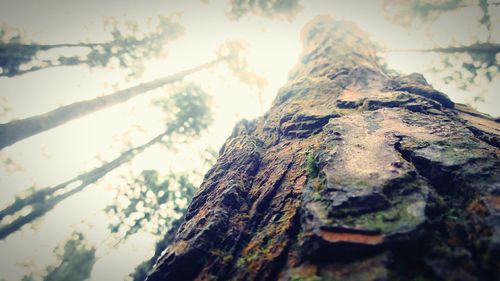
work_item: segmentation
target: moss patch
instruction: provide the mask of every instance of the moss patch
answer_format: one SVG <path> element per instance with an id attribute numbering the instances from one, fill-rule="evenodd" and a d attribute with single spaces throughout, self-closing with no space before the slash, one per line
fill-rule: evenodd
<path id="1" fill-rule="evenodd" d="M 308 177 L 313 178 L 314 178 L 318 177 L 319 173 L 319 168 L 316 160 L 316 156 L 314 152 L 312 151 L 308 151 L 306 155 L 306 161 L 307 173 Z"/>
<path id="2" fill-rule="evenodd" d="M 349 217 L 342 221 L 347 224 L 369 230 L 380 231 L 384 233 L 390 233 L 399 229 L 403 230 L 406 228 L 412 228 L 421 223 L 424 219 L 424 212 L 425 202 L 420 200 L 414 200 L 406 199 L 392 205 L 390 208 L 375 212 L 362 215 L 358 217 Z"/>

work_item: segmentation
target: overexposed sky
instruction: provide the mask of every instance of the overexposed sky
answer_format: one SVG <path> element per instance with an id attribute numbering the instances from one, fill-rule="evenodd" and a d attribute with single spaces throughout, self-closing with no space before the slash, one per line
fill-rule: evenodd
<path id="1" fill-rule="evenodd" d="M 293 22 L 272 20 L 261 17 L 247 17 L 238 22 L 231 22 L 224 16 L 227 1 L 173 1 L 159 0 L 137 1 L 0 0 L 0 21 L 23 30 L 23 35 L 39 43 L 48 44 L 85 41 L 93 42 L 109 40 L 109 35 L 103 28 L 103 21 L 112 17 L 119 21 L 135 20 L 143 27 L 147 26 L 148 19 L 154 19 L 159 15 L 175 15 L 185 30 L 183 36 L 168 45 L 166 58 L 147 60 L 144 75 L 137 79 L 127 78 L 124 70 L 92 68 L 81 66 L 56 68 L 12 78 L 0 78 L 0 98 L 5 100 L 10 110 L 0 117 L 0 123 L 42 113 L 66 104 L 95 97 L 185 69 L 212 60 L 219 45 L 229 39 L 243 39 L 249 42 L 248 60 L 253 70 L 267 78 L 269 84 L 262 92 L 264 109 L 269 107 L 279 87 L 286 82 L 288 71 L 297 62 L 301 47 L 299 37 L 301 28 L 316 15 L 329 14 L 336 18 L 353 20 L 369 33 L 377 43 L 386 45 L 388 49 L 429 48 L 433 46 L 423 30 L 408 30 L 393 24 L 383 17 L 380 1 L 302 1 L 303 9 Z M 223 64 L 190 76 L 186 80 L 195 82 L 212 95 L 214 122 L 203 137 L 188 144 L 176 145 L 176 151 L 167 151 L 153 147 L 127 165 L 110 174 L 97 184 L 66 200 L 42 218 L 0 242 L 0 279 L 17 280 L 30 272 L 43 275 L 44 268 L 55 262 L 52 250 L 69 237 L 75 229 L 83 232 L 88 240 L 98 247 L 98 260 L 93 269 L 91 280 L 122 280 L 143 260 L 153 253 L 155 239 L 149 234 L 136 234 L 116 249 L 109 248 L 107 226 L 108 220 L 102 209 L 112 203 L 120 174 L 131 169 L 136 172 L 146 169 L 156 169 L 161 173 L 199 170 L 203 163 L 198 154 L 210 146 L 217 150 L 230 133 L 235 123 L 242 118 L 252 119 L 262 114 L 256 90 L 240 83 Z M 11 172 L 5 166 L 0 171 L 0 209 L 10 204 L 16 196 L 31 186 L 38 188 L 56 184 L 97 166 L 100 162 L 96 157 L 105 160 L 113 159 L 123 150 L 124 144 L 119 141 L 126 133 L 134 146 L 142 144 L 163 130 L 162 113 L 150 106 L 151 100 L 169 94 L 168 86 L 122 104 L 90 115 L 22 141 L 1 151 L 0 158 L 10 158 L 23 169 Z M 458 11 L 439 20 L 433 28 L 438 43 L 445 45 L 455 41 L 466 44 L 472 36 L 484 37 L 484 30 L 473 26 L 480 14 L 478 9 L 471 8 Z M 422 72 L 434 86 L 448 94 L 455 102 L 466 102 L 473 93 L 465 93 L 443 83 L 428 71 L 429 65 L 440 61 L 431 54 L 407 53 L 390 53 L 387 58 L 390 66 L 404 73 Z M 499 80 L 486 86 L 485 103 L 478 104 L 479 109 L 496 116 L 500 115 Z M 495 28 L 498 28 L 498 11 L 492 14 Z M 499 32 L 494 28 L 493 39 L 499 42 Z M 139 125 L 145 132 L 129 129 Z"/>

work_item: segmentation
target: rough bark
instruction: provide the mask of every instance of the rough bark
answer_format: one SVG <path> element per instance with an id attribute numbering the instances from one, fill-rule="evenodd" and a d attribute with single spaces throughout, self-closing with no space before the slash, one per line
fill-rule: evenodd
<path id="1" fill-rule="evenodd" d="M 147 92 L 173 82 L 179 81 L 188 75 L 201 70 L 212 66 L 226 59 L 222 56 L 221 58 L 175 74 L 166 76 L 144 83 L 103 96 L 88 100 L 77 102 L 64 106 L 58 108 L 49 112 L 42 114 L 19 120 L 15 120 L 4 124 L 0 124 L 0 149 L 13 144 L 19 141 L 50 129 L 54 128 L 70 121 L 117 104 L 122 103 Z"/>
<path id="2" fill-rule="evenodd" d="M 153 257 L 141 264 L 137 267 L 135 272 L 131 275 L 134 281 L 144 281 L 147 277 L 149 273 L 162 253 L 172 242 L 182 222 L 182 218 L 172 221 L 171 227 L 161 240 L 157 243 L 155 247 L 155 251 Z"/>
<path id="3" fill-rule="evenodd" d="M 437 280 L 493 280 L 499 276 L 500 218 L 499 123 L 462 105 L 456 105 L 444 94 L 433 89 L 419 73 L 401 77 L 390 77 L 377 65 L 373 46 L 355 25 L 318 17 L 305 28 L 302 35 L 304 48 L 299 64 L 291 71 L 288 83 L 282 88 L 268 113 L 260 119 L 240 122 L 222 148 L 217 162 L 207 173 L 199 191 L 191 203 L 173 242 L 158 261 L 147 280 Z"/>

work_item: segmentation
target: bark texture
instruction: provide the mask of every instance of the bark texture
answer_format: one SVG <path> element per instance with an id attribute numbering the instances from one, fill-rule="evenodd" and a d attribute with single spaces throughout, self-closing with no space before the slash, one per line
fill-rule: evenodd
<path id="1" fill-rule="evenodd" d="M 464 106 L 455 104 L 444 94 L 433 89 L 419 73 L 397 78 L 386 75 L 376 62 L 374 47 L 355 25 L 320 17 L 307 24 L 302 35 L 304 49 L 300 60 L 266 115 L 253 121 L 240 121 L 222 148 L 217 162 L 208 172 L 173 241 L 158 261 L 148 280 L 458 280 L 493 280 L 499 276 L 500 222 L 500 198 L 499 123 Z"/>

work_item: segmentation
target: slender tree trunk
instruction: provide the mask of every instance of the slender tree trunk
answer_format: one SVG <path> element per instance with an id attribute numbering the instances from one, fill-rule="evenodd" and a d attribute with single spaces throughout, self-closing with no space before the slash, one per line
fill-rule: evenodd
<path id="1" fill-rule="evenodd" d="M 27 62 L 33 59 L 35 54 L 40 51 L 46 51 L 52 49 L 67 47 L 68 48 L 74 47 L 87 48 L 94 48 L 96 47 L 109 45 L 112 43 L 67 43 L 43 45 L 39 44 L 28 44 L 8 43 L 6 44 L 0 44 L 0 61 L 8 64 L 9 61 L 14 61 L 18 60 Z M 15 71 L 9 71 L 9 65 L 2 65 L 3 71 L 0 75 L 0 77 L 11 77 L 18 76 L 46 69 L 64 66 L 71 66 L 88 63 L 88 60 L 72 59 L 71 62 L 67 60 L 66 62 L 61 61 L 57 65 L 49 61 L 42 61 L 46 64 L 42 66 L 35 66 L 23 70 L 15 69 Z M 63 59 L 66 57 L 61 57 L 58 59 Z"/>
<path id="2" fill-rule="evenodd" d="M 209 62 L 180 72 L 172 75 L 166 76 L 144 83 L 103 96 L 88 100 L 73 103 L 56 109 L 46 113 L 24 119 L 12 121 L 4 124 L 0 124 L 0 149 L 13 144 L 19 141 L 63 124 L 75 119 L 86 115 L 127 101 L 134 97 L 147 93 L 147 92 L 165 85 L 171 83 L 181 80 L 186 76 L 193 73 L 212 66 L 224 60 L 226 58 L 220 58 Z"/>
<path id="3" fill-rule="evenodd" d="M 82 48 L 92 48 L 109 45 L 112 43 L 61 43 L 59 44 L 20 44 L 21 47 L 33 48 L 33 47 L 37 49 L 38 50 L 48 50 L 58 48 L 75 48 L 73 47 Z"/>
<path id="4" fill-rule="evenodd" d="M 152 145 L 159 142 L 166 136 L 170 134 L 169 128 L 146 143 L 128 150 L 120 154 L 117 158 L 94 169 L 56 186 L 44 188 L 37 191 L 31 195 L 22 199 L 18 199 L 11 205 L 0 211 L 0 221 L 5 217 L 9 215 L 16 215 L 17 212 L 27 207 L 31 207 L 28 214 L 18 217 L 8 224 L 0 226 L 0 240 L 8 236 L 18 230 L 25 225 L 44 215 L 62 201 L 79 192 L 100 179 L 110 172 L 123 164 L 128 162 L 135 156 L 139 154 Z M 57 192 L 67 188 L 70 190 L 57 194 Z"/>
<path id="5" fill-rule="evenodd" d="M 419 52 L 426 53 L 430 52 L 443 53 L 451 54 L 456 53 L 483 54 L 495 54 L 500 53 L 500 45 L 495 43 L 477 43 L 470 45 L 465 46 L 447 47 L 440 47 L 428 49 L 404 49 L 390 50 L 390 52 Z"/>
<path id="6" fill-rule="evenodd" d="M 30 68 L 23 70 L 18 70 L 14 76 L 18 76 L 38 71 L 43 70 L 51 69 L 52 68 L 56 68 L 64 66 L 74 66 L 76 65 L 88 63 L 88 60 L 79 60 L 69 63 L 62 63 L 54 64 L 50 62 L 46 62 L 45 61 L 46 65 L 40 66 L 34 66 Z M 6 73 L 2 74 L 0 74 L 0 77 L 4 76 L 9 77 L 13 77 L 11 76 L 10 76 Z"/>
<path id="7" fill-rule="evenodd" d="M 158 261 L 147 280 L 456 280 L 492 280 L 499 276 L 500 222 L 500 167 L 498 144 L 500 125 L 492 119 L 450 101 L 447 96 L 435 90 L 418 74 L 401 77 L 391 77 L 385 74 L 377 64 L 373 46 L 365 34 L 352 24 L 320 17 L 308 24 L 302 34 L 304 48 L 299 64 L 291 71 L 288 83 L 280 90 L 269 112 L 259 119 L 240 122 L 222 148 L 217 163 L 210 169 L 187 211 L 185 219 L 172 243 Z"/>
<path id="8" fill-rule="evenodd" d="M 71 43 L 49 44 L 33 44 L 11 43 L 7 43 L 5 44 L 0 44 L 0 53 L 5 52 L 4 50 L 11 48 L 14 49 L 31 49 L 43 51 L 59 48 L 65 48 L 63 47 L 70 48 L 78 47 L 87 48 L 94 48 L 96 47 L 110 45 L 110 43 Z"/>

